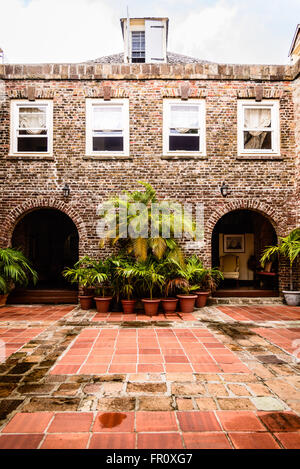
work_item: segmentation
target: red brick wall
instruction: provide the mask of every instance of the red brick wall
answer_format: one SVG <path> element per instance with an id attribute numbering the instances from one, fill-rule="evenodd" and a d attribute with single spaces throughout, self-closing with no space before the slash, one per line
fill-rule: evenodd
<path id="1" fill-rule="evenodd" d="M 222 215 L 233 209 L 248 208 L 259 211 L 271 221 L 278 235 L 283 235 L 299 224 L 299 193 L 300 182 L 299 173 L 300 123 L 296 127 L 297 142 L 295 138 L 296 111 L 299 117 L 299 107 L 293 97 L 297 92 L 296 83 L 291 80 L 292 72 L 286 67 L 278 67 L 275 71 L 265 65 L 246 74 L 244 79 L 237 79 L 227 65 L 224 70 L 218 69 L 219 75 L 208 75 L 203 78 L 187 80 L 189 69 L 173 69 L 174 80 L 170 78 L 171 72 L 162 78 L 162 73 L 166 66 L 151 68 L 151 74 L 137 75 L 140 79 L 120 75 L 121 66 L 115 66 L 115 79 L 95 79 L 95 74 L 78 80 L 77 67 L 72 75 L 70 65 L 64 76 L 60 68 L 58 78 L 52 80 L 55 66 L 51 65 L 48 79 L 46 74 L 41 80 L 43 69 L 31 68 L 24 77 L 24 66 L 6 68 L 5 98 L 0 105 L 1 130 L 0 135 L 0 176 L 1 180 L 0 241 L 4 246 L 9 244 L 14 226 L 24 213 L 36 207 L 48 206 L 60 209 L 71 217 L 78 228 L 80 239 L 80 255 L 86 254 L 99 255 L 98 241 L 96 233 L 96 207 L 98 203 L 125 189 L 129 190 L 138 187 L 137 180 L 146 180 L 156 188 L 160 198 L 171 198 L 182 202 L 205 203 L 205 244 L 201 254 L 209 265 L 211 257 L 211 236 L 214 225 Z M 189 82 L 191 95 L 206 98 L 206 123 L 207 159 L 177 160 L 162 160 L 162 115 L 163 97 L 180 96 L 180 85 Z M 90 97 L 103 97 L 103 85 L 111 86 L 113 97 L 128 97 L 130 104 L 130 160 L 113 159 L 108 161 L 85 159 L 85 98 Z M 28 86 L 34 86 L 37 97 L 53 99 L 54 111 L 54 156 L 52 160 L 9 159 L 9 104 L 11 99 L 27 97 Z M 268 78 L 259 82 L 263 89 L 263 98 L 275 98 L 280 100 L 281 146 L 281 160 L 254 159 L 256 160 L 237 159 L 237 99 L 247 97 L 254 98 L 258 82 L 253 78 L 266 76 L 266 67 L 269 72 Z M 224 179 L 228 183 L 232 194 L 225 199 L 221 196 L 219 188 Z M 66 182 L 70 185 L 71 194 L 67 203 L 62 196 L 62 188 Z M 285 282 L 285 269 L 281 268 L 281 287 Z M 102 70 L 111 71 L 113 66 L 101 66 Z M 148 70 L 137 66 L 132 66 L 131 70 Z M 195 64 L 189 74 L 195 77 Z"/>

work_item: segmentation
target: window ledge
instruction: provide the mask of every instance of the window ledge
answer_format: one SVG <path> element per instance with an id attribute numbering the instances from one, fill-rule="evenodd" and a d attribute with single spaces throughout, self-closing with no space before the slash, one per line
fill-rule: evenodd
<path id="1" fill-rule="evenodd" d="M 161 159 L 173 160 L 192 159 L 202 160 L 206 160 L 209 158 L 205 155 L 201 154 L 180 154 L 182 155 L 176 154 L 167 154 L 161 156 Z"/>
<path id="2" fill-rule="evenodd" d="M 50 154 L 23 154 L 19 153 L 21 154 L 10 154 L 4 157 L 5 159 L 14 160 L 26 160 L 24 159 L 31 160 L 48 160 L 52 161 L 54 160 L 54 156 Z"/>
<path id="3" fill-rule="evenodd" d="M 284 160 L 284 157 L 279 154 L 241 154 L 236 157 L 237 160 Z"/>
<path id="4" fill-rule="evenodd" d="M 104 155 L 99 154 L 101 155 L 85 155 L 84 154 L 83 159 L 88 160 L 132 160 L 133 158 L 132 156 L 126 155 L 119 155 L 117 154 L 107 155 L 102 154 Z"/>

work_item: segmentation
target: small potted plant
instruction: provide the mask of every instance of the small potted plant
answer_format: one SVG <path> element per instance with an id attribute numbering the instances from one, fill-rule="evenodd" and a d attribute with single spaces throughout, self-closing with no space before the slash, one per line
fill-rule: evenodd
<path id="1" fill-rule="evenodd" d="M 38 277 L 37 273 L 30 265 L 28 260 L 20 250 L 9 248 L 0 249 L 0 306 L 4 306 L 6 303 L 8 295 L 14 289 L 16 285 L 23 286 L 27 286 L 31 280 L 35 285 Z"/>
<path id="2" fill-rule="evenodd" d="M 172 290 L 172 280 L 177 277 L 175 264 L 167 257 L 161 262 L 160 267 L 160 272 L 165 276 L 165 281 L 163 289 L 164 295 L 161 299 L 161 302 L 164 313 L 176 313 L 177 305 L 179 300 L 175 297 L 169 296 Z"/>
<path id="3" fill-rule="evenodd" d="M 293 269 L 294 265 L 300 257 L 300 228 L 296 228 L 289 233 L 286 237 L 279 237 L 279 241 L 278 245 L 274 246 L 270 246 L 265 249 L 261 258 L 261 264 L 263 268 L 267 261 L 273 260 L 274 257 L 281 256 L 287 259 L 289 263 L 289 290 L 283 290 L 282 294 L 283 293 L 286 303 L 291 306 L 296 306 L 300 304 L 300 291 L 295 289 L 293 277 Z"/>
<path id="4" fill-rule="evenodd" d="M 116 269 L 116 273 L 119 278 L 119 286 L 121 295 L 125 297 L 121 299 L 123 310 L 125 314 L 133 314 L 134 312 L 136 301 L 137 300 L 133 299 L 134 288 L 133 284 L 135 280 L 135 271 L 132 267 L 132 263 L 128 262 L 120 266 Z"/>
<path id="5" fill-rule="evenodd" d="M 177 298 L 179 299 L 180 307 L 180 311 L 184 313 L 189 313 L 194 310 L 195 302 L 198 295 L 191 293 L 199 289 L 199 285 L 196 282 L 197 275 L 200 275 L 201 269 L 198 262 L 196 262 L 193 255 L 181 264 L 177 261 L 173 260 L 170 261 L 174 263 L 175 269 L 175 277 L 169 281 L 169 286 L 168 286 L 170 290 L 179 290 L 183 293 L 177 294 Z"/>
<path id="6" fill-rule="evenodd" d="M 65 278 L 73 284 L 75 283 L 78 284 L 83 293 L 77 296 L 80 303 L 81 309 L 87 310 L 92 308 L 94 288 L 93 283 L 92 274 L 93 260 L 89 256 L 85 256 L 75 263 L 73 268 L 68 267 L 64 269 L 62 273 Z"/>
<path id="7" fill-rule="evenodd" d="M 136 263 L 133 267 L 134 274 L 140 287 L 143 292 L 149 293 L 149 298 L 142 298 L 142 301 L 146 315 L 153 316 L 158 314 L 158 309 L 160 302 L 160 298 L 153 298 L 153 293 L 155 289 L 161 292 L 163 286 L 165 281 L 165 277 L 160 273 L 158 263 L 153 260 L 149 260 L 146 262 L 140 262 Z"/>
<path id="8" fill-rule="evenodd" d="M 95 288 L 95 295 L 94 299 L 96 303 L 96 308 L 99 313 L 107 313 L 109 309 L 110 303 L 112 299 L 111 295 L 106 293 L 110 290 L 111 286 L 109 282 L 112 274 L 112 264 L 108 260 L 104 261 L 100 260 L 98 261 L 94 261 L 92 271 L 92 281 Z"/>
<path id="9" fill-rule="evenodd" d="M 212 292 L 216 289 L 219 282 L 224 279 L 222 272 L 216 268 L 206 269 L 202 263 L 200 259 L 199 262 L 202 266 L 202 271 L 199 272 L 199 274 L 196 274 L 196 280 L 199 285 L 199 290 L 196 290 L 195 293 L 197 296 L 196 303 L 196 307 L 199 308 L 204 307 L 211 292 Z"/>

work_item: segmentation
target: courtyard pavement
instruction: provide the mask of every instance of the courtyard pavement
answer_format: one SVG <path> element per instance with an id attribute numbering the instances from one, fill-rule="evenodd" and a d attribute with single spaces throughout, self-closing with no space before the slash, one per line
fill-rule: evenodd
<path id="1" fill-rule="evenodd" d="M 0 309 L 0 448 L 79 448 L 119 449 L 126 448 L 172 449 L 217 448 L 300 448 L 300 307 L 289 307 L 281 305 L 227 306 L 212 306 L 195 310 L 193 314 L 163 314 L 150 318 L 142 314 L 126 315 L 119 313 L 99 314 L 94 310 L 84 311 L 72 305 L 34 306 L 5 306 Z"/>

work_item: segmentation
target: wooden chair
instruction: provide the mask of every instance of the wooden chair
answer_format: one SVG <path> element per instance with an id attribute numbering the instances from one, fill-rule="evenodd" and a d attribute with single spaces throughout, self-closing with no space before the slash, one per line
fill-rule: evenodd
<path id="1" fill-rule="evenodd" d="M 220 269 L 223 274 L 225 280 L 226 279 L 232 279 L 236 280 L 237 284 L 237 287 L 239 287 L 239 278 L 240 274 L 239 269 L 239 256 L 237 256 L 232 254 L 228 254 L 226 255 L 220 256 Z"/>

